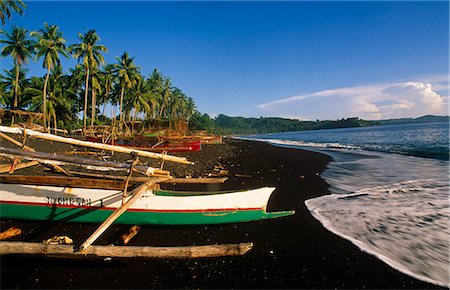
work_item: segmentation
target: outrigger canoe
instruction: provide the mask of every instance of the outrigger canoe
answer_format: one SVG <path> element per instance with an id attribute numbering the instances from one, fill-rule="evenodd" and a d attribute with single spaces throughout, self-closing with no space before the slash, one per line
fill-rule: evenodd
<path id="1" fill-rule="evenodd" d="M 201 140 L 196 139 L 182 140 L 165 140 L 156 144 L 156 146 L 152 146 L 152 139 L 137 135 L 134 139 L 130 140 L 125 139 L 116 140 L 118 139 L 109 140 L 106 144 L 139 149 L 144 150 L 159 152 L 165 151 L 174 153 L 179 152 L 186 152 L 201 151 Z M 86 136 L 86 141 L 98 143 L 103 143 L 102 138 L 89 136 Z"/>
<path id="2" fill-rule="evenodd" d="M 114 222 L 124 224 L 157 225 L 191 225 L 232 223 L 253 221 L 288 216 L 294 214 L 294 211 L 266 212 L 267 202 L 275 188 L 271 187 L 264 187 L 257 189 L 238 191 L 206 193 L 180 192 L 148 189 L 129 209 Z M 73 222 L 88 222 L 101 223 L 122 204 L 122 191 L 109 189 L 17 184 L 0 183 L 0 218 Z"/>

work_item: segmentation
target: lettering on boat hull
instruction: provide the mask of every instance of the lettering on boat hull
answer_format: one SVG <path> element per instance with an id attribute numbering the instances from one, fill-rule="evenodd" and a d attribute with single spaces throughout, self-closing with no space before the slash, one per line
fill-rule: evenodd
<path id="1" fill-rule="evenodd" d="M 84 198 L 66 197 L 51 197 L 47 196 L 46 198 L 47 200 L 47 204 L 56 205 L 63 205 L 82 206 L 92 206 L 92 204 L 91 199 Z"/>

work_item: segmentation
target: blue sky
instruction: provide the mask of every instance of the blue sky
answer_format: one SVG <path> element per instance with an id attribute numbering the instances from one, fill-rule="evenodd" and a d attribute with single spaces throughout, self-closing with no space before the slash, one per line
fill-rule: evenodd
<path id="1" fill-rule="evenodd" d="M 49 2 L 27 1 L 28 8 L 23 16 L 14 15 L 12 21 L 2 28 L 9 30 L 12 23 L 34 31 L 41 28 L 44 22 L 59 25 L 69 45 L 78 42 L 77 33 L 96 28 L 102 43 L 110 49 L 105 58 L 107 62 L 114 62 L 116 57 L 127 51 L 146 76 L 156 67 L 172 79 L 174 84 L 195 100 L 199 111 L 213 115 L 223 114 L 248 117 L 273 116 L 307 119 L 332 119 L 355 116 L 370 119 L 405 117 L 417 117 L 424 114 L 448 114 L 449 22 L 449 2 L 188 2 L 184 2 L 54 1 Z M 45 72 L 40 62 L 28 64 L 30 74 L 42 76 Z M 66 70 L 75 65 L 76 60 L 69 59 L 62 62 Z M 10 68 L 10 59 L 1 59 L 1 68 Z"/>

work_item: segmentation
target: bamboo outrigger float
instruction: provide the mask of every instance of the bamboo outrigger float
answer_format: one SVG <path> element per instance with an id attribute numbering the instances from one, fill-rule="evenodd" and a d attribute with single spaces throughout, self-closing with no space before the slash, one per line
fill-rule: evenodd
<path id="1" fill-rule="evenodd" d="M 111 250 L 98 246 L 90 247 L 112 223 L 151 225 L 199 225 L 244 222 L 288 216 L 294 214 L 294 211 L 266 212 L 267 202 L 275 188 L 265 187 L 257 189 L 222 192 L 176 192 L 159 189 L 159 183 L 209 183 L 208 179 L 173 179 L 168 171 L 138 164 L 138 156 L 142 156 L 186 164 L 194 164 L 184 158 L 110 145 L 89 142 L 22 129 L 0 126 L 0 132 L 27 135 L 48 140 L 118 152 L 133 153 L 134 161 L 130 164 L 104 161 L 50 153 L 37 152 L 4 134 L 0 135 L 25 150 L 12 149 L 0 147 L 0 155 L 16 160 L 23 159 L 42 164 L 48 164 L 68 175 L 90 175 L 95 178 L 64 176 L 28 176 L 0 175 L 0 218 L 77 222 L 88 222 L 101 223 L 97 230 L 78 247 L 75 252 L 64 246 L 53 248 L 52 253 L 66 255 L 90 254 L 101 256 L 106 252 L 111 256 Z M 143 255 L 157 257 L 161 255 L 165 257 L 188 257 L 244 254 L 252 247 L 252 243 L 232 245 L 214 245 L 212 249 L 221 248 L 219 252 L 210 249 L 208 253 L 196 248 L 201 254 L 192 253 L 193 247 L 182 249 L 182 254 L 174 250 L 177 254 L 170 253 L 165 249 L 142 247 L 133 251 L 128 247 L 117 255 L 122 257 L 131 255 L 130 251 L 136 256 Z M 44 245 L 28 245 L 23 247 L 19 244 L 7 244 L 0 242 L 0 255 L 13 251 L 17 253 L 47 253 L 50 248 Z M 128 176 L 113 176 L 62 170 L 61 165 L 73 165 L 92 170 L 107 171 L 115 171 L 119 170 L 128 172 Z M 133 172 L 143 173 L 146 177 L 132 177 Z M 223 182 L 227 179 L 215 179 L 211 182 Z"/>

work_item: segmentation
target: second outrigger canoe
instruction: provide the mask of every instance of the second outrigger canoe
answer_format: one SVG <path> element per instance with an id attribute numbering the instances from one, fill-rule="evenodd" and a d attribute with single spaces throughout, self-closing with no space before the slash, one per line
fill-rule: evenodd
<path id="1" fill-rule="evenodd" d="M 158 190 L 148 190 L 123 214 L 115 222 L 122 224 L 158 225 L 187 225 L 216 224 L 246 222 L 288 216 L 294 214 L 294 211 L 287 211 L 267 212 L 267 203 L 274 189 L 272 186 L 248 190 L 210 193 L 178 192 Z M 101 223 L 122 204 L 122 192 L 118 190 L 95 188 L 88 188 L 0 183 L 0 218 L 73 222 L 90 222 Z"/>

